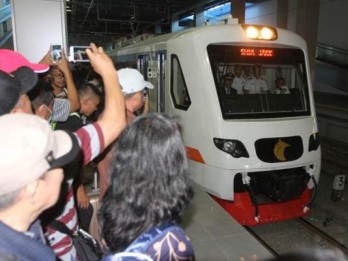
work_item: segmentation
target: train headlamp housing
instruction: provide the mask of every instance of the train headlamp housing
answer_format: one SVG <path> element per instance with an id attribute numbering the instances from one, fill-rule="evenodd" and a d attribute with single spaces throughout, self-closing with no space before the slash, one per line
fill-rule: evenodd
<path id="1" fill-rule="evenodd" d="M 314 151 L 318 149 L 320 145 L 320 142 L 319 133 L 314 133 L 310 136 L 309 141 L 308 149 L 309 153 L 310 151 Z"/>
<path id="2" fill-rule="evenodd" d="M 257 25 L 242 25 L 245 32 L 248 38 L 256 40 L 276 40 L 277 38 L 277 30 L 274 28 L 269 26 Z"/>
<path id="3" fill-rule="evenodd" d="M 214 143 L 217 148 L 231 155 L 235 158 L 246 157 L 244 158 L 249 158 L 249 155 L 245 147 L 241 141 L 228 139 L 213 138 Z"/>

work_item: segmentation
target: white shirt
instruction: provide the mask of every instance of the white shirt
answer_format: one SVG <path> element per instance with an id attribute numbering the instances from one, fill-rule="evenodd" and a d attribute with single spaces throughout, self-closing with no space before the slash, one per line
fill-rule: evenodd
<path id="1" fill-rule="evenodd" d="M 243 88 L 245 84 L 246 80 L 244 78 L 240 77 L 235 77 L 232 84 L 232 87 L 237 90 L 237 94 L 243 94 Z"/>
<path id="2" fill-rule="evenodd" d="M 283 85 L 285 86 L 281 86 L 280 88 L 276 88 L 274 92 L 276 94 L 290 94 L 290 92 L 287 86 Z"/>
<path id="3" fill-rule="evenodd" d="M 268 90 L 268 87 L 266 82 L 265 79 L 261 78 L 258 79 L 254 77 L 251 77 L 246 80 L 244 88 L 248 91 L 249 91 L 249 95 L 250 94 L 260 93 Z"/>

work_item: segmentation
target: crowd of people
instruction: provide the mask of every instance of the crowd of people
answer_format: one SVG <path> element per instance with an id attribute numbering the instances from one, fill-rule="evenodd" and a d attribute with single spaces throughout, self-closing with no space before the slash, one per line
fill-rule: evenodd
<path id="1" fill-rule="evenodd" d="M 179 225 L 181 215 L 192 199 L 193 193 L 188 177 L 186 153 L 181 136 L 181 130 L 176 120 L 167 115 L 149 112 L 149 102 L 144 88 L 152 89 L 153 85 L 145 80 L 139 71 L 129 68 L 117 71 L 112 61 L 101 48 L 92 44 L 87 51 L 91 66 L 101 82 L 97 85 L 92 79 L 77 79 L 70 67 L 62 50 L 62 60 L 53 61 L 50 50 L 39 63 L 32 63 L 15 51 L 4 49 L 0 50 L 0 147 L 0 260 L 79 260 L 78 254 L 69 235 L 60 232 L 53 225 L 53 219 L 63 223 L 74 233 L 81 227 L 88 229 L 90 203 L 82 183 L 84 166 L 97 157 L 107 157 L 105 171 L 105 196 L 101 198 L 99 214 L 106 259 L 111 260 L 114 255 L 120 252 L 139 252 L 130 248 L 134 240 L 138 242 L 152 231 L 162 231 L 150 247 L 142 250 L 146 255 L 154 260 L 167 260 L 179 257 L 183 260 L 195 260 L 191 243 Z M 99 108 L 103 108 L 98 117 L 91 117 Z M 167 242 L 158 249 L 156 242 Z M 143 107 L 142 116 L 134 113 Z M 156 163 L 152 158 L 155 154 Z M 162 258 L 158 259 L 159 252 Z"/>

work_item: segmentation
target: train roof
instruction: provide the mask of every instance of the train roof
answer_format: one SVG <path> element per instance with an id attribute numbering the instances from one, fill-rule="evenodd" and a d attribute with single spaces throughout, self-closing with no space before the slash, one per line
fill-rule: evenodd
<path id="1" fill-rule="evenodd" d="M 227 28 L 238 30 L 242 30 L 242 24 L 221 24 L 219 25 L 209 25 L 198 27 L 191 28 L 187 29 L 177 32 L 165 34 L 149 38 L 145 40 L 126 46 L 109 51 L 110 54 L 121 52 L 126 52 L 143 47 L 154 45 L 156 45 L 156 49 L 161 48 L 165 49 L 167 42 L 172 40 L 181 38 L 192 35 L 198 35 L 202 32 L 210 31 L 212 33 L 218 31 L 223 31 Z M 294 32 L 280 28 L 276 28 L 280 40 L 275 43 L 282 45 L 295 45 L 299 47 L 304 49 L 306 48 L 306 44 L 303 38 Z M 253 43 L 258 40 L 252 40 L 247 38 L 244 33 L 240 33 L 235 35 L 237 41 Z M 238 38 L 236 35 L 239 35 L 239 40 Z M 214 36 L 211 38 L 215 40 Z"/>

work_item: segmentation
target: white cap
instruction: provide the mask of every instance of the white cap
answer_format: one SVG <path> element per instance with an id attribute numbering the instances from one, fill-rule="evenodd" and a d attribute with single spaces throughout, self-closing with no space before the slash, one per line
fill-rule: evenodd
<path id="1" fill-rule="evenodd" d="M 130 68 L 126 68 L 118 70 L 118 74 L 119 82 L 122 88 L 122 90 L 125 94 L 129 94 L 141 91 L 146 88 L 152 89 L 154 88 L 153 84 L 147 81 L 145 81 L 143 76 L 138 70 Z"/>
<path id="2" fill-rule="evenodd" d="M 62 167 L 73 160 L 78 154 L 80 150 L 76 137 L 71 133 L 59 130 L 53 131 L 48 122 L 34 115 L 21 113 L 5 114 L 0 117 L 0 150 L 0 196 L 16 190 L 37 179 L 44 174 L 47 170 Z"/>

